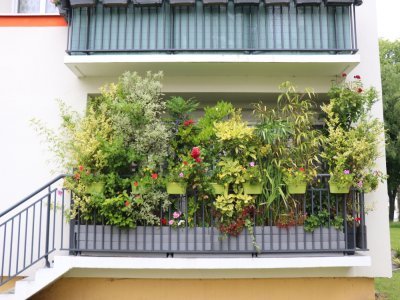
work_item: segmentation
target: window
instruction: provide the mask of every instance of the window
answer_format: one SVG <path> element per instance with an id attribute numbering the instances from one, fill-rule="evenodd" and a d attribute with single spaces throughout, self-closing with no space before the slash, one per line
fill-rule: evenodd
<path id="1" fill-rule="evenodd" d="M 16 11 L 19 13 L 23 13 L 42 14 L 46 14 L 57 13 L 58 11 L 54 4 L 51 3 L 50 0 L 16 0 Z"/>

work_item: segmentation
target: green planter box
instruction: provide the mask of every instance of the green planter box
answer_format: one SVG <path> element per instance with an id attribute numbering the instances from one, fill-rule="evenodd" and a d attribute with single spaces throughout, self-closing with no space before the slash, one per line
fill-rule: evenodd
<path id="1" fill-rule="evenodd" d="M 329 182 L 330 193 L 337 194 L 348 194 L 350 190 L 351 185 L 345 186 L 338 186 L 337 184 Z"/>
<path id="2" fill-rule="evenodd" d="M 210 186 L 211 184 L 214 194 L 218 195 L 225 194 L 227 192 L 227 188 L 224 185 L 215 183 L 211 183 Z"/>
<path id="3" fill-rule="evenodd" d="M 294 184 L 292 183 L 287 184 L 288 192 L 290 194 L 306 194 L 307 182 L 303 182 L 301 183 Z"/>
<path id="4" fill-rule="evenodd" d="M 246 194 L 255 195 L 262 194 L 262 184 L 260 183 L 256 184 L 244 183 L 243 186 L 245 195 Z"/>
<path id="5" fill-rule="evenodd" d="M 168 182 L 166 185 L 167 193 L 173 195 L 181 195 L 186 194 L 186 185 L 182 183 L 176 182 Z"/>
<path id="6" fill-rule="evenodd" d="M 105 186 L 104 182 L 94 182 L 87 187 L 87 192 L 90 194 L 102 194 L 104 192 Z"/>

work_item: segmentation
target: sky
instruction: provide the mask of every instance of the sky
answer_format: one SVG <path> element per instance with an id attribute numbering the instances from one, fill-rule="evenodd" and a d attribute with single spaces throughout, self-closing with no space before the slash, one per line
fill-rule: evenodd
<path id="1" fill-rule="evenodd" d="M 378 37 L 393 40 L 400 39 L 400 14 L 399 16 L 400 8 L 400 0 L 376 0 L 377 6 L 378 28 Z"/>

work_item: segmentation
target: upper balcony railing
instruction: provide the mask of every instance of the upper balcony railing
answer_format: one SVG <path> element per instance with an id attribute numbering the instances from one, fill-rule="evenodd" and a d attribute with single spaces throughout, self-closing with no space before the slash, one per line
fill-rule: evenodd
<path id="1" fill-rule="evenodd" d="M 269 0 L 156 0 L 141 0 L 134 3 L 129 2 L 123 6 L 112 6 L 101 2 L 91 6 L 73 6 L 68 10 L 69 32 L 67 53 L 77 55 L 88 54 L 152 52 L 167 53 L 215 53 L 224 52 L 249 53 L 299 53 L 352 54 L 357 52 L 357 43 L 355 19 L 355 0 L 324 0 L 289 0 L 283 1 Z"/>

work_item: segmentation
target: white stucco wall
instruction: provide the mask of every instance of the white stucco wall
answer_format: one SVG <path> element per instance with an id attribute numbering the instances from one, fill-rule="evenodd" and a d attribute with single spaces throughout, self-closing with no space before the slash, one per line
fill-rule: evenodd
<path id="1" fill-rule="evenodd" d="M 59 122 L 57 105 L 55 99 L 62 99 L 77 110 L 84 111 L 88 93 L 95 93 L 101 85 L 117 79 L 102 76 L 96 77 L 78 78 L 63 64 L 67 37 L 67 28 L 58 27 L 50 28 L 21 28 L 0 27 L 0 40 L 5 41 L 0 48 L 0 163 L 2 170 L 0 177 L 0 212 L 57 175 L 51 173 L 51 167 L 46 163 L 45 146 L 40 144 L 38 136 L 29 124 L 30 119 L 37 118 L 41 119 L 55 128 Z M 243 77 L 232 74 L 228 77 L 214 75 L 189 77 L 181 76 L 170 76 L 166 73 L 164 92 L 212 91 L 217 92 L 262 92 L 275 91 L 278 83 L 289 79 L 301 86 L 313 86 L 322 92 L 324 86 L 328 86 L 333 77 L 310 76 L 298 78 L 288 75 L 257 77 L 257 82 L 250 77 Z M 369 253 L 372 259 L 372 267 L 356 267 L 348 269 L 318 269 L 309 276 L 365 276 L 369 277 L 384 276 L 391 276 L 386 185 L 381 185 L 378 191 L 367 196 L 367 200 L 375 209 L 367 215 Z M 375 10 L 375 1 L 365 1 L 365 4 L 357 9 L 357 18 L 359 31 L 358 38 L 361 62 L 351 75 L 360 74 L 367 85 L 372 85 L 380 89 L 380 72 L 379 68 Z M 296 270 L 279 270 L 280 277 L 296 277 Z M 378 102 L 374 107 L 374 115 L 382 120 L 382 103 Z M 383 156 L 376 164 L 381 170 L 385 170 L 385 161 Z"/>

